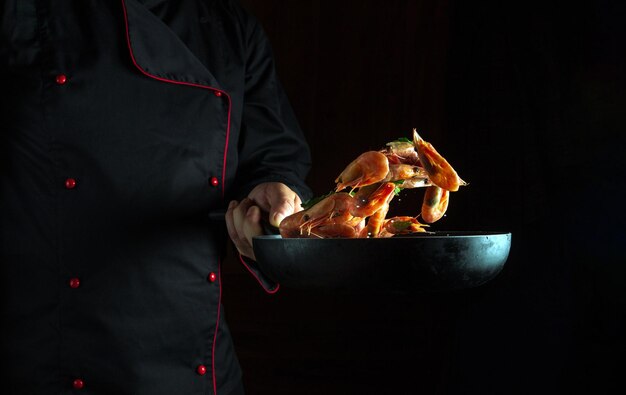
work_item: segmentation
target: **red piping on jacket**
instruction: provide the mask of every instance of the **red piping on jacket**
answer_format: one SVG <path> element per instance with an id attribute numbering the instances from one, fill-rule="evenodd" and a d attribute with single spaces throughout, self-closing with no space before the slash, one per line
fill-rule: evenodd
<path id="1" fill-rule="evenodd" d="M 124 16 L 127 44 L 132 62 L 141 73 L 153 79 L 163 82 L 194 87 L 211 90 L 215 92 L 219 92 L 228 99 L 228 107 L 227 126 L 223 158 L 222 181 L 222 199 L 224 198 L 225 192 L 225 183 L 227 156 L 231 122 L 231 114 L 232 102 L 230 96 L 227 92 L 210 86 L 174 80 L 163 78 L 149 73 L 142 68 L 137 62 L 134 56 L 130 38 L 127 10 L 125 0 L 121 0 Z M 214 395 L 217 395 L 217 389 L 215 365 L 215 348 L 219 324 L 222 295 L 221 272 L 221 262 L 218 258 L 218 271 L 219 293 L 217 313 L 214 338 L 211 352 L 212 366 L 212 375 Z"/>
<path id="2" fill-rule="evenodd" d="M 239 258 L 241 262 L 244 266 L 257 281 L 265 291 L 266 293 L 270 294 L 274 294 L 279 291 L 280 285 L 281 284 L 277 284 L 276 288 L 272 290 L 267 289 L 261 281 L 257 275 L 248 265 L 241 254 L 239 254 Z"/>
<path id="3" fill-rule="evenodd" d="M 125 0 L 121 0 L 125 19 L 127 44 L 132 62 L 141 73 L 153 79 L 163 82 L 200 88 L 210 90 L 214 92 L 218 92 L 226 97 L 228 101 L 228 105 L 227 126 L 223 158 L 222 179 L 221 181 L 222 185 L 222 198 L 225 196 L 225 185 L 226 169 L 229 140 L 231 121 L 231 113 L 232 103 L 230 95 L 224 91 L 211 86 L 163 78 L 149 73 L 142 68 L 137 62 L 134 56 L 130 40 L 130 38 Z"/>
<path id="4" fill-rule="evenodd" d="M 221 308 L 220 309 L 222 297 L 221 274 L 221 261 L 222 260 L 218 259 L 218 273 L 217 280 L 219 283 L 219 291 L 218 306 L 216 323 L 211 355 L 212 363 L 212 375 L 214 395 L 217 395 L 217 386 L 215 364 L 215 349 L 217 341 L 218 328 L 219 324 Z"/>

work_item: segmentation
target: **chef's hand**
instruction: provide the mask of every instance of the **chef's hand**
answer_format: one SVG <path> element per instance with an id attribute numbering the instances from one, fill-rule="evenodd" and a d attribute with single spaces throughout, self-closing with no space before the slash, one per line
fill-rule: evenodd
<path id="1" fill-rule="evenodd" d="M 238 250 L 241 254 L 254 260 L 255 258 L 252 246 L 252 237 L 262 235 L 261 216 L 262 211 L 269 213 L 269 221 L 272 226 L 278 227 L 283 218 L 301 210 L 301 200 L 297 194 L 284 184 L 276 182 L 269 182 L 257 185 L 242 202 L 231 201 L 228 207 L 225 218 L 229 235 Z"/>

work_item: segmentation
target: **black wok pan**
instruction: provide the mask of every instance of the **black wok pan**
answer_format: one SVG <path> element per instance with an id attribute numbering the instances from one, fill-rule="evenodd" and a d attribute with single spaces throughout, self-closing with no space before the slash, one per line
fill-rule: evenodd
<path id="1" fill-rule="evenodd" d="M 351 239 L 283 239 L 277 235 L 258 236 L 253 239 L 253 245 L 258 265 L 265 274 L 283 286 L 302 289 L 351 290 L 365 289 L 382 291 L 417 292 L 455 290 L 476 287 L 492 279 L 500 272 L 508 257 L 511 241 L 511 233 L 478 231 L 468 232 L 432 232 L 431 233 L 389 238 Z"/>

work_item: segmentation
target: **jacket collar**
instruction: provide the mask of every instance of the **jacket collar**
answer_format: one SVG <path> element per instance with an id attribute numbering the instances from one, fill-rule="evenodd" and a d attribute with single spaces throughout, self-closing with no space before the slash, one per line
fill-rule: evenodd
<path id="1" fill-rule="evenodd" d="M 213 75 L 198 58 L 194 55 L 180 38 L 161 20 L 149 10 L 142 0 L 121 0 L 124 11 L 128 45 L 131 57 L 136 66 L 145 74 L 158 79 L 195 85 L 200 85 L 217 89 L 222 89 Z"/>

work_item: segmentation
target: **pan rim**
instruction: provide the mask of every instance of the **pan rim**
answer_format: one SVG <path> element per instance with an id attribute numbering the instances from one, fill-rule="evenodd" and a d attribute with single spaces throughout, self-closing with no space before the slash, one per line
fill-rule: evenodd
<path id="1" fill-rule="evenodd" d="M 266 240 L 298 240 L 299 242 L 303 242 L 303 240 L 322 241 L 331 241 L 364 240 L 372 241 L 375 240 L 388 240 L 411 239 L 422 238 L 426 239 L 447 238 L 471 238 L 478 237 L 501 236 L 512 236 L 511 231 L 478 231 L 470 230 L 468 231 L 441 231 L 421 233 L 417 233 L 405 235 L 399 235 L 388 238 L 305 238 L 283 238 L 279 235 L 266 235 L 254 236 L 253 239 Z"/>

